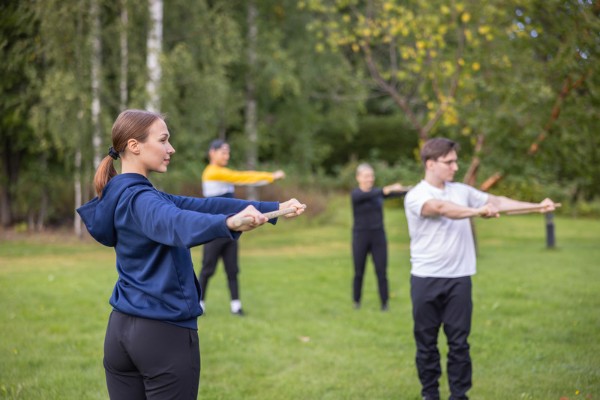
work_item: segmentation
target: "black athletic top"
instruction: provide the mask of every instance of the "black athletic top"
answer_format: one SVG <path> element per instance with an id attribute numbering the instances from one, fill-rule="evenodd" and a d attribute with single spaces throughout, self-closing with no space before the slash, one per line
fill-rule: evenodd
<path id="1" fill-rule="evenodd" d="M 353 230 L 375 230 L 384 228 L 383 219 L 383 201 L 385 196 L 382 189 L 373 187 L 371 191 L 365 192 L 358 188 L 352 189 L 351 196 L 354 221 Z"/>

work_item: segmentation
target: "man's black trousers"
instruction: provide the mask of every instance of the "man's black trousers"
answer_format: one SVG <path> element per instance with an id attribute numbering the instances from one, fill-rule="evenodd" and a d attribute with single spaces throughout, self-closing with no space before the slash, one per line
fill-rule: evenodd
<path id="1" fill-rule="evenodd" d="M 467 399 L 467 392 L 472 386 L 472 369 L 469 344 L 467 340 L 470 332 L 472 312 L 472 285 L 470 276 L 455 278 L 436 278 L 411 276 L 411 296 L 413 307 L 414 333 L 417 348 L 416 357 L 416 362 L 418 373 L 422 386 L 422 394 L 424 398 L 435 400 L 439 399 L 438 381 L 441 374 L 440 356 L 437 344 L 439 330 L 442 325 L 448 343 L 447 372 L 451 395 L 450 400 Z"/>

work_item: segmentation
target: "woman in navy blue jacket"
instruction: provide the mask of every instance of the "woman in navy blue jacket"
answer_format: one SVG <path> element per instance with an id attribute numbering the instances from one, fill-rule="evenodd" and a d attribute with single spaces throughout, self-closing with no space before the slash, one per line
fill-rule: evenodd
<path id="1" fill-rule="evenodd" d="M 197 319 L 203 311 L 200 305 L 200 287 L 195 274 L 189 248 L 218 238 L 238 238 L 243 231 L 249 231 L 268 221 L 263 213 L 290 207 L 296 208 L 296 213 L 287 216 L 299 216 L 306 207 L 294 199 L 280 204 L 276 202 L 253 202 L 235 199 L 186 197 L 167 194 L 156 190 L 147 178 L 150 172 L 166 172 L 175 149 L 169 143 L 170 134 L 162 115 L 142 110 L 126 110 L 119 115 L 112 128 L 112 146 L 95 173 L 94 184 L 98 196 L 77 210 L 91 235 L 102 244 L 115 248 L 118 277 L 110 302 L 113 308 L 108 324 L 104 347 L 104 362 L 108 391 L 111 399 L 196 399 L 199 385 L 200 357 L 197 328 Z M 117 174 L 112 161 L 121 159 L 121 174 Z M 251 217 L 249 222 L 236 226 L 241 217 Z"/>

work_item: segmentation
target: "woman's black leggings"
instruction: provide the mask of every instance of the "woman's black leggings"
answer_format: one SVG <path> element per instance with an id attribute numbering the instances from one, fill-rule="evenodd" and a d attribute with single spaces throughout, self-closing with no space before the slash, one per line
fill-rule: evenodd
<path id="1" fill-rule="evenodd" d="M 197 400 L 200 376 L 200 351 L 197 330 L 181 327 L 164 322 L 136 317 L 113 311 L 109 319 L 104 346 L 104 363 L 108 392 L 111 400 L 174 399 Z"/>
<path id="2" fill-rule="evenodd" d="M 353 240 L 352 245 L 354 265 L 353 294 L 353 300 L 360 303 L 362 292 L 362 288 L 367 256 L 370 252 L 372 257 L 377 277 L 380 300 L 382 305 L 387 303 L 389 295 L 388 292 L 387 269 L 387 241 L 385 232 L 382 228 L 381 230 L 371 230 L 353 231 Z"/>

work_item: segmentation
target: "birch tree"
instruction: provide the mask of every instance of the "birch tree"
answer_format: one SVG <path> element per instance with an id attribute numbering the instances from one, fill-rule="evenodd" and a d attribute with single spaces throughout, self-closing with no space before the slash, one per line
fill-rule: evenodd
<path id="1" fill-rule="evenodd" d="M 150 26 L 147 39 L 147 69 L 148 77 L 146 85 L 147 102 L 145 107 L 150 111 L 160 112 L 160 96 L 159 91 L 162 72 L 160 62 L 160 57 L 162 52 L 163 30 L 163 0 L 149 0 Z"/>
<path id="2" fill-rule="evenodd" d="M 119 39 L 120 37 L 120 70 L 119 77 L 120 109 L 123 110 L 127 108 L 128 100 L 128 73 L 129 61 L 128 36 L 129 18 L 127 4 L 127 0 L 121 0 Z"/>
<path id="3" fill-rule="evenodd" d="M 258 32 L 258 10 L 254 0 L 247 0 L 247 24 L 246 63 L 247 63 L 245 91 L 245 116 L 244 131 L 247 142 L 246 151 L 246 165 L 248 169 L 252 170 L 256 169 L 257 164 L 258 144 L 257 110 L 256 87 L 257 50 Z M 248 200 L 258 200 L 258 190 L 254 187 L 248 187 L 246 192 Z"/>
<path id="4" fill-rule="evenodd" d="M 99 165 L 102 157 L 101 154 L 102 135 L 100 122 L 101 106 L 100 96 L 101 84 L 102 47 L 100 20 L 100 14 L 98 0 L 90 0 L 90 12 L 91 28 L 90 32 L 91 50 L 92 48 L 90 61 L 91 73 L 91 110 L 92 130 L 93 164 L 95 170 Z"/>

